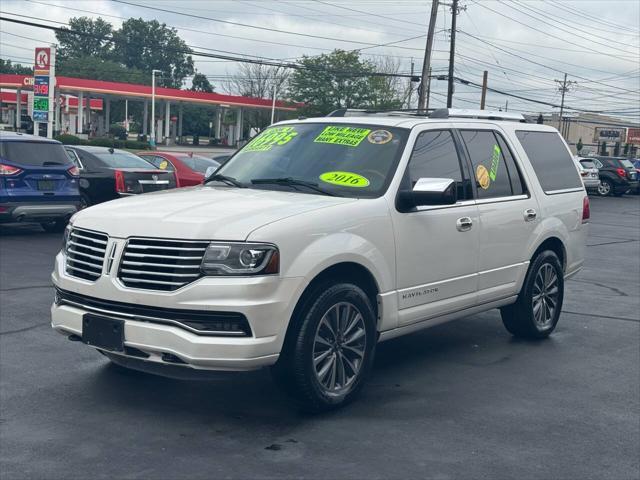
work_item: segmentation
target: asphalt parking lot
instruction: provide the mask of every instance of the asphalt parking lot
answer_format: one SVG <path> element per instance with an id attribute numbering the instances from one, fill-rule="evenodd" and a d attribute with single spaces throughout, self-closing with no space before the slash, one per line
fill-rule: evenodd
<path id="1" fill-rule="evenodd" d="M 516 341 L 503 329 L 497 309 L 379 345 L 373 377 L 357 402 L 335 413 L 309 417 L 292 408 L 273 385 L 267 371 L 223 375 L 210 382 L 190 382 L 119 371 L 93 349 L 69 341 L 49 328 L 49 311 L 53 295 L 49 274 L 62 237 L 30 226 L 0 226 L 0 476 L 5 479 L 32 478 L 304 478 L 573 479 L 632 479 L 640 476 L 640 197 L 592 198 L 592 217 L 585 269 L 567 284 L 564 311 L 555 334 L 544 342 Z"/>

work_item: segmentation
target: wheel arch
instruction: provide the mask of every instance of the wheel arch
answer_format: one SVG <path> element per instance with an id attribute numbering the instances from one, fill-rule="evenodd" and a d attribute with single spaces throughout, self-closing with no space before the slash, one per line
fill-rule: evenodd
<path id="1" fill-rule="evenodd" d="M 564 271 L 566 271 L 567 261 L 567 256 L 566 247 L 561 239 L 555 236 L 547 238 L 543 241 L 540 244 L 536 249 L 531 257 L 532 262 L 542 251 L 549 250 L 553 251 L 559 257 L 561 265 Z"/>
<path id="2" fill-rule="evenodd" d="M 365 293 L 369 299 L 376 319 L 376 325 L 379 326 L 379 317 L 377 297 L 380 291 L 379 285 L 373 273 L 366 267 L 360 263 L 352 261 L 341 261 L 325 268 L 314 276 L 307 284 L 298 299 L 292 313 L 288 323 L 282 349 L 283 353 L 287 351 L 291 342 L 294 337 L 292 333 L 295 327 L 300 320 L 300 313 L 306 308 L 313 299 L 313 295 L 319 288 L 336 280 L 352 283 L 360 287 Z"/>

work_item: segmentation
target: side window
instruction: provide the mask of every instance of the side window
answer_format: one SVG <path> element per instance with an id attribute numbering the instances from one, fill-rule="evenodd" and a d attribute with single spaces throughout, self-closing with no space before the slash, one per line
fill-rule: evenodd
<path id="1" fill-rule="evenodd" d="M 517 130 L 516 134 L 529 159 L 543 190 L 548 193 L 566 189 L 583 189 L 583 184 L 570 153 L 558 133 L 549 131 L 533 131 Z"/>
<path id="2" fill-rule="evenodd" d="M 460 130 L 461 134 L 471 160 L 473 172 L 477 186 L 478 198 L 482 199 L 508 196 L 512 196 L 512 189 L 509 169 L 506 163 L 503 150 L 492 131 L 488 130 Z"/>
<path id="3" fill-rule="evenodd" d="M 452 132 L 448 130 L 439 130 L 437 131 L 427 131 L 420 134 L 417 139 L 408 166 L 408 177 L 411 189 L 420 178 L 448 178 L 456 181 L 459 199 L 465 198 L 464 191 L 464 186 L 459 157 L 457 151 Z"/>
<path id="4" fill-rule="evenodd" d="M 597 159 L 594 159 L 593 162 L 598 169 L 603 168 L 603 164 Z"/>
<path id="5" fill-rule="evenodd" d="M 159 169 L 163 170 L 174 171 L 173 165 L 169 161 L 162 157 L 154 155 L 143 155 L 142 158 L 143 158 L 151 163 Z"/>
<path id="6" fill-rule="evenodd" d="M 513 195 L 521 195 L 527 193 L 526 185 L 510 149 L 502 135 L 498 132 L 494 132 L 501 150 L 509 173 Z"/>

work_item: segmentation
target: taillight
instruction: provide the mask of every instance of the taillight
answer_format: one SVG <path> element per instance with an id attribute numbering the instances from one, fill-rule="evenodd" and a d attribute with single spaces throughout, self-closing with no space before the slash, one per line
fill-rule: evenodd
<path id="1" fill-rule="evenodd" d="M 583 200 L 583 202 L 582 223 L 587 223 L 587 222 L 590 218 L 590 204 L 588 196 L 585 196 Z"/>
<path id="2" fill-rule="evenodd" d="M 121 193 L 125 193 L 126 191 L 123 171 L 117 170 L 115 170 L 115 188 L 116 192 Z"/>
<path id="3" fill-rule="evenodd" d="M 585 177 L 589 175 L 589 172 L 585 171 L 582 171 L 581 174 L 581 176 Z"/>
<path id="4" fill-rule="evenodd" d="M 77 166 L 72 166 L 72 167 L 67 170 L 67 171 L 71 176 L 78 177 L 80 174 L 80 172 Z"/>
<path id="5" fill-rule="evenodd" d="M 617 168 L 616 171 L 619 176 L 626 179 L 627 173 L 626 169 L 622 168 Z"/>
<path id="6" fill-rule="evenodd" d="M 0 164 L 0 175 L 7 176 L 16 175 L 22 172 L 23 170 L 19 168 L 8 165 L 2 164 Z"/>

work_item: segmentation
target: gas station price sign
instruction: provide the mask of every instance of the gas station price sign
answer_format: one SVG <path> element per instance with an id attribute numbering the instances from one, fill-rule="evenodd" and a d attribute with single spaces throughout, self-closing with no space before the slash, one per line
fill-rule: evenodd
<path id="1" fill-rule="evenodd" d="M 35 76 L 33 89 L 34 95 L 39 96 L 47 96 L 48 98 L 49 92 L 49 76 Z"/>
<path id="2" fill-rule="evenodd" d="M 49 99 L 45 97 L 35 97 L 34 95 L 33 106 L 34 111 L 43 111 L 48 112 L 49 110 Z"/>

